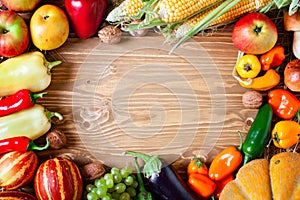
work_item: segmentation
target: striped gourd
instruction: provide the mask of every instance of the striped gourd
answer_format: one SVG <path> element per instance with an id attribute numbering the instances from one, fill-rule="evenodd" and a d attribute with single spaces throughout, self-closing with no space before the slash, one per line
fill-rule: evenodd
<path id="1" fill-rule="evenodd" d="M 34 188 L 36 195 L 39 200 L 51 200 L 49 199 L 58 200 L 81 200 L 83 191 L 83 183 L 82 178 L 80 172 L 78 168 L 74 162 L 65 158 L 59 157 L 55 157 L 57 158 L 52 158 L 47 160 L 40 165 L 36 173 L 34 181 Z"/>

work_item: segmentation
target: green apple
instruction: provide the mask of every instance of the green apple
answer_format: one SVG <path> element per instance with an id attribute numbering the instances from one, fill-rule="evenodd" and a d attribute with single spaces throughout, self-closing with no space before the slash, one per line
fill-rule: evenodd
<path id="1" fill-rule="evenodd" d="M 232 32 L 232 38 L 233 42 L 237 49 L 245 53 L 250 54 L 262 54 L 272 49 L 275 45 L 277 41 L 278 37 L 277 29 L 275 24 L 269 17 L 264 14 L 256 12 L 254 12 L 245 15 L 238 20 L 234 26 Z"/>

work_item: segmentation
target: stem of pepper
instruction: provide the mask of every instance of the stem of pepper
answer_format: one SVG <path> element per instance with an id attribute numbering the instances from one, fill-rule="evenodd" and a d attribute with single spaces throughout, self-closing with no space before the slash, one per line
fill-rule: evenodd
<path id="1" fill-rule="evenodd" d="M 44 63 L 48 70 L 48 73 L 50 73 L 51 69 L 56 66 L 62 63 L 61 61 L 56 61 L 50 62 L 45 59 L 44 58 Z"/>
<path id="2" fill-rule="evenodd" d="M 28 152 L 30 150 L 37 150 L 41 151 L 39 150 L 44 150 L 48 148 L 50 146 L 50 142 L 47 138 L 46 141 L 46 145 L 44 146 L 40 146 L 42 147 L 35 145 L 35 144 L 32 140 L 28 142 L 28 146 L 27 148 Z"/>
<path id="3" fill-rule="evenodd" d="M 49 120 L 53 117 L 55 116 L 56 117 L 60 120 L 64 119 L 63 118 L 63 117 L 60 113 L 56 112 L 52 112 L 46 109 L 46 111 L 45 109 L 46 115 Z"/>
<path id="4" fill-rule="evenodd" d="M 38 94 L 32 93 L 30 94 L 30 98 L 33 103 L 35 103 L 37 99 L 42 98 L 45 94 L 46 96 L 47 92 L 43 92 L 41 93 L 36 93 Z"/>
<path id="5" fill-rule="evenodd" d="M 239 149 L 237 150 L 241 152 L 242 150 L 243 140 L 242 135 L 240 131 L 238 131 L 238 132 L 240 139 L 240 146 L 236 149 Z"/>

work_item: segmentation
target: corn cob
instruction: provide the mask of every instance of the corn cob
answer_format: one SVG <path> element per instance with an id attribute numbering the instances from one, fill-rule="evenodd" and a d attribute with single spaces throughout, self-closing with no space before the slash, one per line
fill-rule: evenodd
<path id="1" fill-rule="evenodd" d="M 137 14 L 139 11 L 145 4 L 146 3 L 141 0 L 124 0 L 119 6 L 115 8 L 110 12 L 109 13 L 106 19 L 107 21 L 112 22 L 118 22 L 125 21 L 129 19 L 133 16 Z"/>
<path id="2" fill-rule="evenodd" d="M 216 0 L 209 0 L 211 1 L 203 0 L 161 0 L 159 3 L 159 7 L 158 14 L 160 17 L 162 21 L 169 23 L 176 22 L 184 19 L 187 17 L 192 15 L 202 9 L 218 1 Z"/>
<path id="3" fill-rule="evenodd" d="M 213 25 L 225 23 L 231 21 L 244 14 L 250 12 L 258 10 L 272 2 L 272 0 L 242 0 L 237 4 L 230 9 L 215 20 L 211 23 L 210 22 L 209 26 L 213 26 Z M 180 26 L 179 26 L 177 30 L 175 30 L 175 34 L 176 38 L 180 38 L 187 34 L 188 31 L 198 23 L 206 16 L 216 8 L 216 7 L 220 5 L 218 4 L 211 8 L 200 13 L 191 18 L 186 21 Z"/>

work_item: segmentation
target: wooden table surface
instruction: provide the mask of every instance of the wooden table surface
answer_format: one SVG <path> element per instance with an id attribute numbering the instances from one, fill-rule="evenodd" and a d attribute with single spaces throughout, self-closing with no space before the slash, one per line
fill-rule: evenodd
<path id="1" fill-rule="evenodd" d="M 185 166 L 188 160 L 194 156 L 204 156 L 209 160 L 224 147 L 231 145 L 239 145 L 239 137 L 236 131 L 241 131 L 244 137 L 249 129 L 248 122 L 255 117 L 257 109 L 244 109 L 242 102 L 242 95 L 245 91 L 232 76 L 232 72 L 237 56 L 237 50 L 233 45 L 230 31 L 217 31 L 204 36 L 199 35 L 186 42 L 171 55 L 167 52 L 172 46 L 164 43 L 164 38 L 156 33 L 150 33 L 145 37 L 139 38 L 124 34 L 121 43 L 114 45 L 102 44 L 97 37 L 84 40 L 76 38 L 70 38 L 62 47 L 45 53 L 48 60 L 61 60 L 62 64 L 52 69 L 52 84 L 47 88 L 48 94 L 38 102 L 50 110 L 60 112 L 65 118 L 61 121 L 54 120 L 53 127 L 58 127 L 66 133 L 68 140 L 67 146 L 61 150 L 50 150 L 38 153 L 42 156 L 52 156 L 58 154 L 67 154 L 82 164 L 97 159 L 109 166 L 122 166 L 131 162 L 131 158 L 121 154 L 128 150 L 160 155 L 178 167 Z"/>

